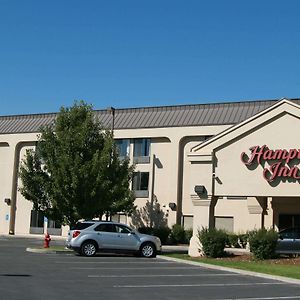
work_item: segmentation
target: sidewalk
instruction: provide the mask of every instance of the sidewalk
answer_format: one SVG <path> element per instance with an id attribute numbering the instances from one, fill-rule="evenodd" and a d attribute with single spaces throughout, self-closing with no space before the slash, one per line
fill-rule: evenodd
<path id="1" fill-rule="evenodd" d="M 45 236 L 44 234 L 17 234 L 13 235 L 5 234 L 0 234 L 0 238 L 17 238 L 38 239 L 43 240 Z M 59 236 L 51 235 L 51 239 L 57 241 L 65 241 L 67 237 L 65 236 Z"/>

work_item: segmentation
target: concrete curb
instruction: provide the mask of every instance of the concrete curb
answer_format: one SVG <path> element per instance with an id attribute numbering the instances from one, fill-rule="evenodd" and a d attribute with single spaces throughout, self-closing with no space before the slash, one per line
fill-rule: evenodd
<path id="1" fill-rule="evenodd" d="M 195 266 L 200 266 L 205 268 L 210 269 L 225 271 L 236 273 L 243 275 L 253 276 L 266 279 L 275 280 L 287 283 L 300 285 L 300 280 L 298 279 L 289 278 L 281 276 L 272 275 L 250 271 L 243 270 L 232 268 L 226 267 L 207 264 L 199 262 L 195 262 L 182 259 L 175 258 L 159 255 L 158 258 L 170 261 L 181 263 L 183 263 Z"/>
<path id="2" fill-rule="evenodd" d="M 26 251 L 29 252 L 33 253 L 48 254 L 62 254 L 69 255 L 74 253 L 74 251 L 70 250 L 53 250 L 50 248 L 45 249 L 33 248 L 28 248 L 30 247 L 26 248 Z"/>

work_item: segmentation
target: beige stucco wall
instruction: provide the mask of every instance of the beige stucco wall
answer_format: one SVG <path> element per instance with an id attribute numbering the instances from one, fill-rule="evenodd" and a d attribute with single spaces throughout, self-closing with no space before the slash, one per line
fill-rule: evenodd
<path id="1" fill-rule="evenodd" d="M 15 171 L 18 166 L 17 160 L 18 156 L 17 154 L 20 153 L 20 161 L 25 152 L 26 144 L 36 141 L 37 135 L 35 134 L 6 134 L 4 135 L 0 135 L 0 178 L 1 182 L 0 193 L 0 233 L 5 234 L 9 233 L 9 224 L 11 217 L 11 207 L 4 203 L 4 199 L 8 198 L 12 199 L 13 191 L 15 191 L 16 197 L 16 221 L 15 232 L 19 234 L 25 234 L 29 233 L 30 211 L 32 206 L 30 202 L 26 201 L 18 192 L 14 183 L 14 175 L 16 175 Z M 6 143 L 9 146 L 2 146 Z"/>
<path id="2" fill-rule="evenodd" d="M 277 228 L 279 214 L 288 214 L 300 212 L 300 189 L 299 180 L 291 179 L 279 179 L 273 182 L 268 182 L 263 176 L 263 168 L 269 168 L 272 162 L 264 161 L 256 166 L 247 167 L 241 160 L 241 153 L 245 152 L 251 157 L 250 147 L 267 145 L 271 150 L 282 149 L 300 149 L 297 131 L 300 124 L 300 107 L 288 101 L 283 100 L 265 111 L 249 119 L 226 130 L 207 142 L 193 148 L 188 157 L 191 164 L 190 197 L 193 202 L 194 216 L 200 216 L 194 220 L 194 233 L 189 250 L 190 255 L 195 256 L 199 255 L 197 241 L 195 234 L 198 228 L 211 226 L 214 216 L 234 217 L 234 231 L 239 232 L 264 226 Z M 198 195 L 193 191 L 195 185 L 204 185 L 208 193 Z M 228 200 L 227 196 L 247 196 L 246 200 Z M 290 165 L 299 167 L 299 161 L 295 160 Z M 216 206 L 214 200 L 221 197 L 224 199 L 217 199 Z"/>
<path id="3" fill-rule="evenodd" d="M 250 201 L 258 206 L 259 206 L 258 202 L 257 202 L 256 198 L 240 199 L 228 199 L 225 197 L 222 199 L 218 199 L 215 209 L 214 214 L 215 216 L 226 217 L 233 217 L 233 232 L 238 233 L 244 233 L 249 230 L 256 229 L 260 228 L 261 224 L 261 213 L 256 213 L 256 211 L 252 212 L 251 209 L 249 212 L 249 203 Z"/>
<path id="4" fill-rule="evenodd" d="M 10 198 L 11 190 L 11 181 L 12 173 L 13 159 L 12 155 L 10 158 L 9 153 L 10 149 L 8 144 L 2 144 L 4 145 L 0 145 L 0 183 L 1 181 L 0 190 L 0 233 L 6 233 L 8 232 L 7 227 L 8 229 L 9 220 L 8 220 L 10 212 L 10 208 L 4 201 L 5 198 Z"/>
<path id="5" fill-rule="evenodd" d="M 229 127 L 227 124 L 223 126 L 183 127 L 171 128 L 135 129 L 114 130 L 115 138 L 125 138 L 129 139 L 140 138 L 151 138 L 152 142 L 150 148 L 150 163 L 146 164 L 136 164 L 136 171 L 142 171 L 149 172 L 149 198 L 137 198 L 135 204 L 139 207 L 143 207 L 150 198 L 152 189 L 153 155 L 159 160 L 160 166 L 155 166 L 154 186 L 153 190 L 164 212 L 168 214 L 168 225 L 170 226 L 176 222 L 178 212 L 169 210 L 168 204 L 171 202 L 177 203 L 183 194 L 182 209 L 184 214 L 192 214 L 192 206 L 189 197 L 189 186 L 188 182 L 189 166 L 186 154 L 189 150 L 206 136 L 213 136 Z M 25 150 L 29 147 L 26 143 L 33 144 L 37 139 L 37 133 L 21 133 L 17 134 L 6 134 L 0 135 L 0 143 L 6 143 L 10 146 L 0 147 L 0 177 L 2 184 L 0 188 L 0 233 L 8 234 L 9 228 L 9 220 L 6 220 L 6 215 L 10 215 L 10 207 L 4 202 L 4 198 L 12 198 L 12 191 L 14 187 L 13 179 L 14 169 L 17 165 L 15 161 L 16 147 L 20 145 L 20 160 L 22 160 Z M 29 234 L 30 224 L 30 213 L 32 206 L 31 202 L 27 201 L 17 190 L 16 197 L 16 211 L 15 234 Z M 68 227 L 63 227 L 63 235 L 66 235 Z M 133 148 L 131 143 L 130 156 L 133 157 Z M 183 166 L 181 170 L 179 163 L 182 159 Z M 24 143 L 22 147 L 20 143 Z"/>
<path id="6" fill-rule="evenodd" d="M 266 123 L 262 124 L 247 135 L 241 136 L 227 144 L 223 145 L 215 150 L 215 156 L 217 161 L 215 171 L 216 176 L 220 180 L 216 181 L 215 190 L 215 195 L 226 195 L 267 196 L 295 196 L 299 195 L 299 184 L 287 181 L 281 181 L 278 185 L 274 186 L 266 181 L 263 177 L 263 169 L 269 167 L 268 161 L 264 166 L 258 165 L 256 169 L 248 169 L 241 161 L 240 157 L 242 152 L 250 154 L 249 147 L 257 145 L 266 145 L 271 149 L 300 149 L 300 144 L 295 135 L 295 128 L 299 128 L 300 122 L 298 118 L 289 114 L 285 114 L 272 119 Z"/>

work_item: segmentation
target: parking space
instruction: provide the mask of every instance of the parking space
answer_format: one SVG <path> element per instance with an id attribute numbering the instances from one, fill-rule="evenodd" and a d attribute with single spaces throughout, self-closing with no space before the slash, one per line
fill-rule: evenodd
<path id="1" fill-rule="evenodd" d="M 117 255 L 99 255 L 95 257 L 88 258 L 70 254 L 43 254 L 29 253 L 25 251 L 29 243 L 24 239 L 20 240 L 14 239 L 5 239 L 0 242 L 0 292 L 2 299 L 110 299 L 135 300 L 140 299 L 181 300 L 212 299 L 217 300 L 238 299 L 243 300 L 270 299 L 300 299 L 300 285 L 283 283 L 283 282 L 217 270 L 165 260 L 160 258 L 148 259 Z"/>
<path id="2" fill-rule="evenodd" d="M 98 287 L 101 291 L 101 295 L 121 299 L 151 299 L 154 297 L 160 299 L 268 299 L 300 299 L 300 286 L 288 284 L 282 282 L 216 270 L 158 259 L 146 259 L 130 257 L 106 256 L 99 256 L 87 259 L 77 256 L 69 257 L 61 259 L 53 259 L 57 265 L 78 274 L 93 286 Z"/>

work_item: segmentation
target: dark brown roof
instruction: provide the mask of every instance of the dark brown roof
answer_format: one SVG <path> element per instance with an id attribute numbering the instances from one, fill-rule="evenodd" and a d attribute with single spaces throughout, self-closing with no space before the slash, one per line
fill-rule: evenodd
<path id="1" fill-rule="evenodd" d="M 175 127 L 215 125 L 231 125 L 236 124 L 260 112 L 274 104 L 277 100 L 262 100 L 260 101 L 230 102 L 226 103 L 201 104 L 168 106 L 119 109 L 115 109 L 115 129 L 121 129 L 146 128 Z M 0 134 L 15 133 L 39 132 L 41 126 L 51 124 L 55 119 L 57 113 L 50 113 L 48 114 L 16 115 L 14 116 L 0 116 Z M 96 116 L 100 119 L 104 126 L 110 128 L 112 121 L 112 116 L 108 110 L 95 110 Z M 300 99 L 289 99 L 292 101 L 300 105 Z"/>

